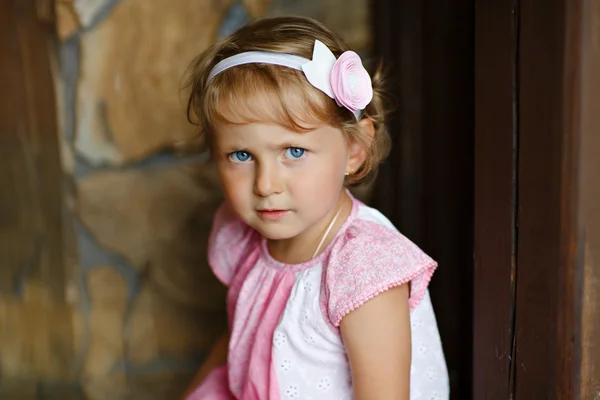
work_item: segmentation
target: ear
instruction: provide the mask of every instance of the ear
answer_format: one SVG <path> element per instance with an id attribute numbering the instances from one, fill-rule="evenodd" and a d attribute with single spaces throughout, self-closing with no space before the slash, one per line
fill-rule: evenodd
<path id="1" fill-rule="evenodd" d="M 346 172 L 351 175 L 357 171 L 362 166 L 366 159 L 368 151 L 371 145 L 375 135 L 375 130 L 373 122 L 370 118 L 363 118 L 359 123 L 360 129 L 367 135 L 363 135 L 369 139 L 365 142 L 359 141 L 354 138 L 350 139 L 348 147 L 348 158 Z"/>

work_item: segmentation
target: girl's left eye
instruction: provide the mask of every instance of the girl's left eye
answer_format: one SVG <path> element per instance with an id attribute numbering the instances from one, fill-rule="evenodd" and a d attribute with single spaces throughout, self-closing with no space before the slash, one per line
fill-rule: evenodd
<path id="1" fill-rule="evenodd" d="M 287 147 L 285 154 L 286 158 L 294 159 L 298 159 L 305 155 L 306 150 L 302 148 L 294 147 L 289 147 L 288 149 Z"/>
<path id="2" fill-rule="evenodd" d="M 237 163 L 243 163 L 250 160 L 252 157 L 250 153 L 246 151 L 235 151 L 229 155 L 229 159 L 234 162 Z"/>

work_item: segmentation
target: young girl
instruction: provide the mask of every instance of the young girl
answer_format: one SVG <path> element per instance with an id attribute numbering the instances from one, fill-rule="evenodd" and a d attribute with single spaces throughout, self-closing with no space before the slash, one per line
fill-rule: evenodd
<path id="1" fill-rule="evenodd" d="M 229 288 L 227 299 L 229 330 L 206 362 L 187 400 L 337 399 L 448 399 L 449 393 L 447 372 L 435 318 L 427 288 L 437 264 L 394 228 L 382 214 L 355 199 L 345 187 L 359 182 L 373 173 L 388 150 L 382 83 L 379 72 L 371 79 L 357 54 L 348 50 L 343 41 L 315 20 L 297 17 L 282 17 L 255 21 L 204 52 L 193 65 L 188 113 L 196 117 L 216 163 L 226 201 L 216 214 L 209 244 L 209 262 L 216 276 Z"/>

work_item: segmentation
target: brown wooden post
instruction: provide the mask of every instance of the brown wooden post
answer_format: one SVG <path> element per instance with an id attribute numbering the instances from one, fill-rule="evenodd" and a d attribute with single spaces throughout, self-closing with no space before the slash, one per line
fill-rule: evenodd
<path id="1" fill-rule="evenodd" d="M 583 264 L 582 277 L 583 281 L 582 296 L 580 354 L 581 352 L 581 381 L 579 387 L 579 399 L 596 399 L 600 394 L 600 155 L 600 13 L 600 2 L 587 2 L 582 12 L 582 50 L 583 64 L 581 69 L 582 101 L 581 114 L 580 175 L 579 226 L 578 231 L 581 236 L 578 250 L 583 254 L 578 258 Z"/>
<path id="2" fill-rule="evenodd" d="M 473 399 L 508 399 L 510 395 L 510 370 L 512 354 L 512 325 L 514 305 L 515 243 L 515 220 L 514 207 L 516 199 L 516 190 L 514 177 L 516 128 L 513 120 L 516 78 L 515 72 L 517 21 L 516 8 L 513 0 L 477 0 L 475 20 L 475 193 L 474 256 L 474 290 Z"/>
<path id="3" fill-rule="evenodd" d="M 521 0 L 518 72 L 519 76 L 518 91 L 518 224 L 516 292 L 515 355 L 513 360 L 515 372 L 515 395 L 517 399 L 574 399 L 581 359 L 576 347 L 581 333 L 577 326 L 581 310 L 581 263 L 577 257 L 578 237 L 577 229 L 578 165 L 580 138 L 580 121 L 581 11 L 582 2 L 578 0 Z"/>
<path id="4" fill-rule="evenodd" d="M 598 377 L 600 358 L 598 335 L 600 324 L 597 314 L 599 269 L 595 254 L 600 251 L 599 172 L 600 134 L 599 105 L 600 81 L 596 72 L 600 69 L 600 7 L 592 2 L 557 0 L 528 0 L 499 2 L 476 0 L 476 101 L 475 278 L 474 399 L 595 399 L 600 393 Z"/>
<path id="5" fill-rule="evenodd" d="M 600 319 L 598 313 L 600 265 L 598 255 L 600 248 L 600 165 L 598 156 L 600 152 L 600 76 L 600 6 L 598 2 L 571 1 L 530 1 L 523 9 L 523 28 L 521 69 L 521 159 L 527 164 L 522 167 L 520 190 L 523 194 L 519 220 L 522 227 L 517 299 L 517 377 L 516 398 L 596 399 L 600 394 L 600 339 Z"/>

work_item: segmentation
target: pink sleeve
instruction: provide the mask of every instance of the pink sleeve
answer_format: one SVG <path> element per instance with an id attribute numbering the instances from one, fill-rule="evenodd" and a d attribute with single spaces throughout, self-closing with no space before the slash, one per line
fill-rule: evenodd
<path id="1" fill-rule="evenodd" d="M 233 212 L 224 203 L 218 208 L 214 217 L 208 245 L 208 262 L 217 278 L 226 285 L 229 285 L 234 275 L 242 257 L 246 251 L 254 231 L 235 216 Z"/>
<path id="2" fill-rule="evenodd" d="M 394 287 L 410 282 L 411 293 L 409 299 L 409 306 L 411 311 L 417 306 L 426 293 L 428 285 L 437 264 L 413 243 L 396 231 L 368 221 L 361 221 L 360 225 L 349 228 L 342 246 L 332 259 L 327 267 L 325 279 L 325 289 L 328 316 L 333 326 L 338 327 L 343 317 L 377 295 Z"/>

